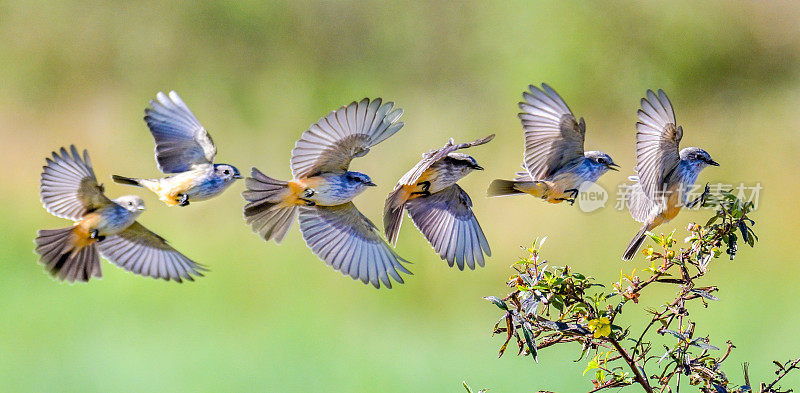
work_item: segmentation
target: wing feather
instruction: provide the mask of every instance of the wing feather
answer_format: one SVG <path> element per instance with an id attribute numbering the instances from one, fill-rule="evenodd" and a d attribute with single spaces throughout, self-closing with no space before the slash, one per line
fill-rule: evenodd
<path id="1" fill-rule="evenodd" d="M 45 209 L 52 214 L 59 217 L 78 221 L 88 212 L 112 203 L 103 193 L 103 187 L 98 183 L 87 151 L 83 150 L 83 158 L 79 153 L 76 147 L 72 145 L 69 152 L 63 146 L 59 152 L 52 152 L 52 158 L 47 158 L 41 176 L 40 197 Z"/>
<path id="2" fill-rule="evenodd" d="M 542 88 L 533 85 L 529 85 L 530 92 L 522 93 L 525 101 L 518 104 L 522 111 L 519 116 L 523 126 L 525 137 L 525 143 L 524 166 L 534 180 L 543 180 L 552 175 L 559 169 L 571 162 L 584 157 L 585 124 L 582 118 L 578 121 L 562 98 L 548 85 L 542 83 Z"/>
<path id="3" fill-rule="evenodd" d="M 672 106 L 666 94 L 660 89 L 657 94 L 648 89 L 646 98 L 641 99 L 641 108 L 638 113 L 636 144 L 637 152 L 637 164 L 635 169 L 642 189 L 647 198 L 657 203 L 662 197 L 665 178 L 676 168 L 680 161 L 679 150 L 679 144 L 683 134 L 682 127 L 677 126 Z"/>

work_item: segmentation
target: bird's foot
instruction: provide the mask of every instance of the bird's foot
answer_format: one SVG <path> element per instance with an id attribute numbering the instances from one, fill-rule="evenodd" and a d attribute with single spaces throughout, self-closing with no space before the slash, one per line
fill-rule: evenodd
<path id="1" fill-rule="evenodd" d="M 559 201 L 565 201 L 569 203 L 571 204 L 569 205 L 574 205 L 575 202 L 575 198 L 557 198 L 554 200 Z"/>
<path id="2" fill-rule="evenodd" d="M 177 201 L 179 206 L 184 207 L 189 205 L 189 196 L 186 194 L 178 194 L 177 197 Z"/>
<path id="3" fill-rule="evenodd" d="M 413 195 L 419 195 L 423 197 L 427 197 L 431 195 L 431 194 L 429 191 L 425 190 L 426 191 L 413 192 L 409 195 L 415 196 Z"/>
<path id="4" fill-rule="evenodd" d="M 94 229 L 90 231 L 89 232 L 89 238 L 92 239 L 97 239 L 99 236 L 99 231 L 98 229 Z"/>
<path id="5" fill-rule="evenodd" d="M 315 193 L 315 190 L 311 188 L 307 188 L 309 189 L 304 190 L 302 196 L 304 198 L 308 198 L 312 197 Z"/>
<path id="6" fill-rule="evenodd" d="M 421 186 L 423 192 L 428 192 L 431 184 L 429 181 L 425 181 L 417 183 L 418 186 Z M 427 194 L 430 195 L 430 193 Z"/>
<path id="7" fill-rule="evenodd" d="M 305 203 L 306 206 L 316 206 L 316 202 L 315 202 L 311 200 L 301 198 L 300 200 Z"/>
<path id="8" fill-rule="evenodd" d="M 687 204 L 687 207 L 692 208 L 694 208 L 699 205 L 701 206 L 704 205 L 707 199 L 710 194 L 710 188 L 708 183 L 706 183 L 704 190 L 697 198 Z"/>
<path id="9" fill-rule="evenodd" d="M 579 190 L 577 189 L 568 189 L 564 191 L 569 194 L 571 199 L 576 199 L 579 194 Z"/>

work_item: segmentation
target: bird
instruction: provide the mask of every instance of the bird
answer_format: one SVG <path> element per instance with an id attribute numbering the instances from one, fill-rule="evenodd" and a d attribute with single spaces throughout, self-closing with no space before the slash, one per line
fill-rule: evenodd
<path id="1" fill-rule="evenodd" d="M 584 143 L 586 127 L 584 119 L 577 120 L 563 99 L 548 84 L 542 84 L 541 88 L 530 84 L 528 92 L 523 93 L 524 102 L 519 102 L 519 107 L 522 111 L 519 115 L 524 130 L 525 142 L 523 172 L 518 172 L 514 181 L 496 179 L 490 184 L 487 194 L 491 197 L 525 193 L 545 200 L 550 203 L 560 203 L 566 201 L 573 205 L 583 183 L 595 183 L 608 170 L 617 170 L 618 166 L 608 154 L 600 151 L 584 151 Z"/>
<path id="2" fill-rule="evenodd" d="M 387 197 L 384 210 L 384 228 L 386 237 L 392 245 L 396 244 L 402 221 L 403 210 L 407 210 L 416 227 L 421 231 L 437 253 L 451 268 L 456 264 L 461 271 L 466 266 L 474 270 L 476 264 L 483 267 L 485 262 L 484 255 L 491 256 L 491 250 L 481 227 L 471 209 L 472 203 L 471 198 L 456 182 L 475 170 L 484 170 L 474 158 L 457 150 L 485 144 L 492 140 L 496 135 L 492 135 L 467 143 L 456 144 L 452 138 L 442 147 L 423 154 L 422 159 L 414 167 L 401 177 L 394 189 Z"/>
<path id="3" fill-rule="evenodd" d="M 40 257 L 39 262 L 58 280 L 71 282 L 87 282 L 93 277 L 102 277 L 99 254 L 119 266 L 138 275 L 180 282 L 184 280 L 194 281 L 194 276 L 202 276 L 206 268 L 188 258 L 169 245 L 165 239 L 147 229 L 136 220 L 145 209 L 144 201 L 138 196 L 128 195 L 111 200 L 105 195 L 103 186 L 98 183 L 87 151 L 81 156 L 73 144 L 69 152 L 63 147 L 46 159 L 41 176 L 40 195 L 44 208 L 53 215 L 75 221 L 74 225 L 58 229 L 46 229 L 38 231 L 35 251 Z"/>
<path id="4" fill-rule="evenodd" d="M 113 175 L 112 179 L 117 183 L 143 187 L 153 192 L 168 206 L 188 206 L 190 202 L 207 200 L 220 194 L 238 179 L 242 178 L 237 168 L 231 165 L 213 163 L 216 153 L 216 147 L 209 134 L 175 91 L 171 91 L 168 96 L 162 92 L 157 93 L 156 100 L 150 100 L 150 107 L 145 110 L 145 120 L 155 141 L 155 157 L 159 170 L 169 176 L 151 179 L 135 178 Z"/>
<path id="5" fill-rule="evenodd" d="M 637 163 L 634 169 L 638 175 L 629 177 L 634 183 L 626 189 L 626 198 L 629 211 L 634 220 L 643 223 L 642 227 L 630 242 L 622 257 L 623 261 L 632 259 L 642 244 L 647 232 L 675 217 L 684 205 L 693 206 L 703 200 L 708 193 L 708 185 L 703 193 L 693 201 L 688 201 L 688 196 L 700 172 L 708 166 L 719 166 L 704 149 L 696 147 L 688 147 L 679 151 L 679 144 L 683 136 L 683 129 L 677 123 L 671 102 L 662 89 L 656 93 L 648 89 L 645 98 L 641 98 L 641 107 L 638 111 L 638 116 L 636 140 Z"/>
<path id="6" fill-rule="evenodd" d="M 366 155 L 372 147 L 396 133 L 405 124 L 398 121 L 404 111 L 390 102 L 383 103 L 380 98 L 373 100 L 366 98 L 358 102 L 353 102 L 329 113 L 304 132 L 293 148 L 290 163 L 293 179 L 289 181 L 275 180 L 254 167 L 245 182 L 246 188 L 242 195 L 247 202 L 244 211 L 245 222 L 266 241 L 273 239 L 280 244 L 296 217 L 299 218 L 300 230 L 307 245 L 320 259 L 343 274 L 380 288 L 381 283 L 388 288 L 393 287 L 390 277 L 400 284 L 405 283 L 399 273 L 412 274 L 403 264 L 408 262 L 398 255 L 381 237 L 375 225 L 355 207 L 352 200 L 366 189 L 375 185 L 367 174 L 348 170 L 352 159 Z"/>

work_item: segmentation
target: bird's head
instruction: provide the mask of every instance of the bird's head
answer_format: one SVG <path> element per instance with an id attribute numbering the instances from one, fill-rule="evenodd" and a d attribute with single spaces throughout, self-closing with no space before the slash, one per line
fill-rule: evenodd
<path id="1" fill-rule="evenodd" d="M 618 171 L 617 167 L 619 167 L 608 154 L 600 151 L 588 151 L 584 153 L 585 157 L 589 160 L 592 165 L 602 170 L 603 173 L 608 170 Z"/>
<path id="2" fill-rule="evenodd" d="M 121 206 L 133 214 L 138 216 L 140 214 L 145 210 L 145 205 L 144 201 L 141 197 L 133 195 L 126 195 L 113 200 L 117 205 Z"/>
<path id="3" fill-rule="evenodd" d="M 680 159 L 685 163 L 693 167 L 697 168 L 698 171 L 710 165 L 713 166 L 719 166 L 719 164 L 711 158 L 710 154 L 704 150 L 700 148 L 694 147 L 688 147 L 680 150 Z"/>
<path id="4" fill-rule="evenodd" d="M 472 157 L 463 153 L 453 152 L 448 154 L 447 158 L 454 166 L 462 168 L 466 171 L 479 170 L 483 170 L 484 168 L 478 164 L 476 160 Z"/>
<path id="5" fill-rule="evenodd" d="M 242 177 L 238 169 L 231 165 L 225 164 L 214 164 L 215 175 L 219 178 L 227 182 L 231 182 L 237 179 L 241 179 Z"/>
<path id="6" fill-rule="evenodd" d="M 362 188 L 372 186 L 376 186 L 376 184 L 371 181 L 370 177 L 365 174 L 358 172 L 353 171 L 349 171 L 345 173 L 344 179 L 350 186 L 358 188 Z"/>

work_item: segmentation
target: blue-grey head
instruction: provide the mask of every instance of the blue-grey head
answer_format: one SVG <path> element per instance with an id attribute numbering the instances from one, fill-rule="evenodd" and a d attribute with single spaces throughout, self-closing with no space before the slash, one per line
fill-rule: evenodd
<path id="1" fill-rule="evenodd" d="M 344 181 L 346 186 L 354 189 L 361 190 L 368 187 L 376 186 L 367 175 L 359 172 L 351 171 L 347 171 L 342 178 Z"/>
<path id="2" fill-rule="evenodd" d="M 114 199 L 113 202 L 122 207 L 129 212 L 130 212 L 133 217 L 135 217 L 142 213 L 145 209 L 145 205 L 144 201 L 141 197 L 132 195 L 127 195 Z"/>
<path id="3" fill-rule="evenodd" d="M 452 152 L 447 155 L 446 161 L 447 160 L 456 167 L 461 168 L 466 171 L 479 170 L 483 170 L 484 168 L 478 164 L 476 160 L 472 157 L 466 154 L 456 152 Z"/>
<path id="4" fill-rule="evenodd" d="M 216 177 L 223 180 L 226 183 L 232 182 L 237 179 L 241 179 L 242 177 L 238 169 L 231 165 L 225 164 L 214 164 L 214 172 Z"/>
<path id="5" fill-rule="evenodd" d="M 688 147 L 680 150 L 680 158 L 683 165 L 692 168 L 698 172 L 710 165 L 715 166 L 720 166 L 717 162 L 712 159 L 709 153 L 702 149 L 697 147 Z"/>
<path id="6" fill-rule="evenodd" d="M 591 169 L 596 175 L 598 177 L 610 170 L 618 171 L 617 167 L 619 167 L 608 154 L 600 151 L 586 151 L 584 154 L 586 161 Z"/>

